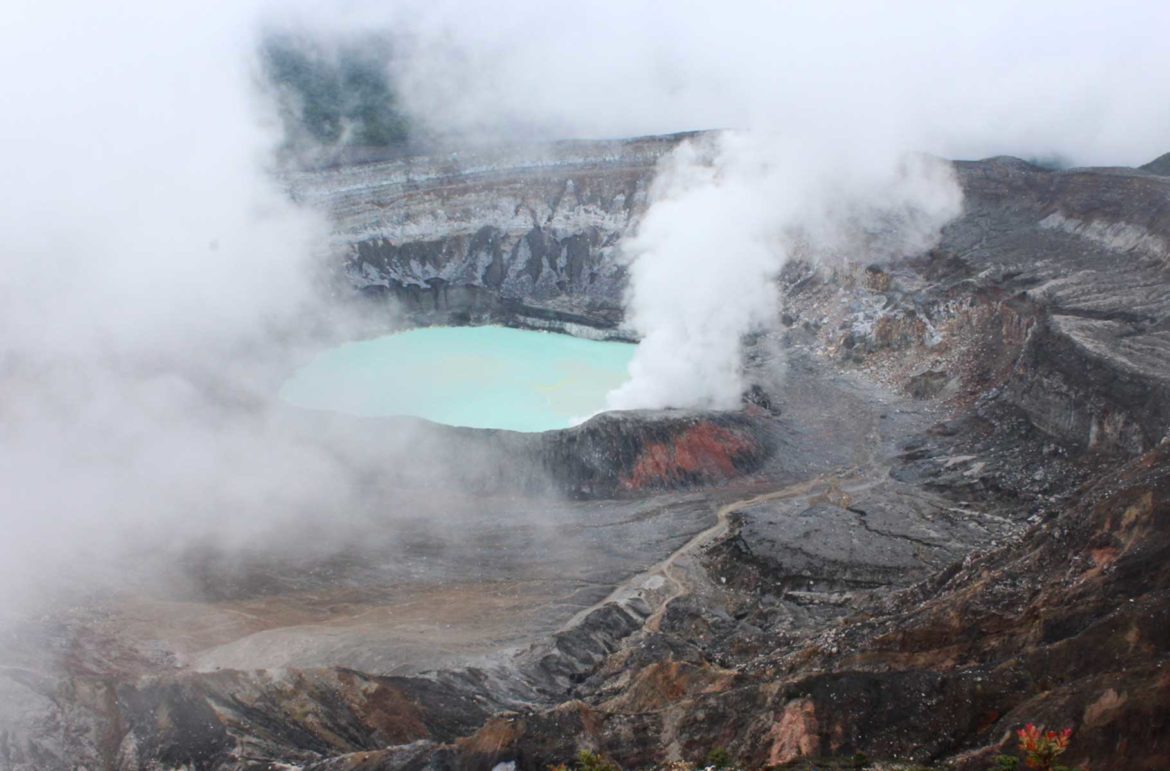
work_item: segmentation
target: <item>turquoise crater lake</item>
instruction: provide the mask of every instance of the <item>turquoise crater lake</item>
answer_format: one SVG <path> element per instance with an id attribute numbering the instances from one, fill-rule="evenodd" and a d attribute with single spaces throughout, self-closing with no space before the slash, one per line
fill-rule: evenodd
<path id="1" fill-rule="evenodd" d="M 603 409 L 607 392 L 625 382 L 635 346 L 627 343 L 593 341 L 560 334 L 491 326 L 422 328 L 343 345 L 320 353 L 283 384 L 278 396 L 294 406 L 365 416 L 416 416 L 448 425 L 532 432 L 564 428 Z"/>

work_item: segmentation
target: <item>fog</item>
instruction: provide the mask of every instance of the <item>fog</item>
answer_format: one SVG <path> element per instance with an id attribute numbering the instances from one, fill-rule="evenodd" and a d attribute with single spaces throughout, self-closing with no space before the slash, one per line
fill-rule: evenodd
<path id="1" fill-rule="evenodd" d="M 320 6 L 302 2 L 298 13 L 281 17 L 333 31 L 378 23 L 398 32 L 402 54 L 395 68 L 403 96 L 415 116 L 449 136 L 558 137 L 618 136 L 714 128 L 768 128 L 784 132 L 794 142 L 814 137 L 837 145 L 900 146 L 955 159 L 1002 154 L 1057 156 L 1078 164 L 1141 164 L 1164 152 L 1170 120 L 1168 54 L 1157 33 L 1170 19 L 1170 9 L 1158 2 L 1121 2 L 1103 14 L 1100 4 L 1080 1 L 1021 4 L 995 0 L 960 9 L 923 1 L 869 5 L 837 0 L 810 5 L 734 0 L 723 3 L 679 2 L 667 7 L 645 0 L 556 3 L 515 0 L 400 2 L 388 5 L 349 3 L 318 13 Z"/>
<path id="2" fill-rule="evenodd" d="M 0 578 L 5 612 L 48 600 L 59 588 L 99 589 L 155 559 L 164 564 L 187 547 L 209 540 L 231 547 L 276 541 L 282 526 L 310 517 L 341 520 L 352 505 L 342 461 L 277 421 L 269 402 L 307 326 L 322 315 L 321 269 L 327 225 L 319 215 L 292 206 L 267 170 L 271 149 L 278 140 L 255 78 L 256 9 L 240 3 L 131 4 L 114 10 L 88 3 L 16 3 L 0 32 L 0 70 L 6 102 L 0 116 L 5 182 L 0 203 L 0 423 Z M 320 536 L 302 527 L 307 544 Z"/>
<path id="3" fill-rule="evenodd" d="M 965 158 L 1007 153 L 1107 164 L 1143 163 L 1170 148 L 1170 54 L 1159 38 L 1170 21 L 1165 3 L 988 4 L 959 9 L 926 2 L 877 7 L 831 2 L 803 8 L 769 3 L 532 2 L 124 3 L 117 6 L 13 0 L 0 31 L 2 193 L 0 197 L 0 579 L 5 582 L 4 610 L 16 612 L 61 587 L 117 574 L 126 555 L 169 554 L 208 539 L 234 547 L 318 539 L 356 507 L 348 459 L 284 428 L 270 397 L 312 328 L 333 324 L 324 287 L 329 256 L 326 221 L 286 200 L 271 166 L 280 128 L 254 59 L 261 29 L 302 28 L 326 40 L 372 27 L 390 30 L 398 47 L 391 73 L 413 126 L 439 145 L 630 135 L 704 128 L 736 129 L 725 137 L 685 146 L 665 162 L 648 215 L 624 251 L 631 262 L 630 319 L 645 337 L 630 386 L 613 396 L 614 406 L 732 405 L 738 396 L 739 337 L 773 320 L 777 301 L 769 281 L 795 248 L 817 255 L 882 256 L 923 248 L 961 204 L 945 167 L 918 153 Z"/>

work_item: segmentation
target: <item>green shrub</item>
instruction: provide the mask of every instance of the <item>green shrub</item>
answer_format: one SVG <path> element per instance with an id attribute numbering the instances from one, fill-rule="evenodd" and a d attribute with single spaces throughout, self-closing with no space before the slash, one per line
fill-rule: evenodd
<path id="1" fill-rule="evenodd" d="M 581 750 L 576 757 L 575 771 L 621 771 L 620 767 L 605 758 L 601 755 L 587 750 Z M 570 771 L 569 767 L 565 764 L 558 764 L 560 765 L 550 767 L 548 771 Z"/>
<path id="2" fill-rule="evenodd" d="M 726 749 L 722 748 L 714 748 L 706 755 L 706 766 L 711 768 L 720 769 L 727 769 L 732 767 L 732 761 L 730 756 Z"/>

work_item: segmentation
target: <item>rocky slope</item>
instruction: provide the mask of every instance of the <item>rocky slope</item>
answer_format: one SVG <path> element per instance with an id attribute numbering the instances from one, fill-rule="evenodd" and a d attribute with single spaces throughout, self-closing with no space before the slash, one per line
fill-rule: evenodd
<path id="1" fill-rule="evenodd" d="M 199 577 L 182 597 L 131 594 L 35 623 L 5 659 L 5 730 L 0 736 L 0 768 L 302 768 L 310 770 L 545 767 L 590 748 L 631 769 L 698 761 L 722 747 L 744 767 L 824 767 L 863 754 L 896 768 L 913 763 L 984 769 L 1022 721 L 1075 728 L 1070 760 L 1101 768 L 1163 769 L 1170 690 L 1168 675 L 1170 428 L 1170 177 L 1124 168 L 1048 171 L 1011 158 L 956 163 L 966 205 L 933 251 L 884 264 L 789 265 L 777 283 L 785 304 L 774 334 L 749 345 L 753 394 L 739 413 L 603 415 L 574 430 L 530 436 L 301 415 L 289 418 L 295 436 L 313 435 L 349 460 L 372 508 L 344 548 L 291 562 L 261 553 L 231 560 L 201 553 L 175 571 Z M 289 181 L 298 196 L 325 205 L 336 219 L 342 287 L 399 300 L 415 322 L 489 320 L 620 336 L 623 269 L 614 248 L 640 215 L 654 162 L 678 137 L 384 163 L 301 175 Z"/>
<path id="2" fill-rule="evenodd" d="M 1024 721 L 1074 727 L 1072 759 L 1097 767 L 1162 768 L 1168 751 L 1163 738 L 1170 700 L 1165 673 L 1170 645 L 1162 630 L 1170 602 L 1165 575 L 1167 520 L 1167 320 L 1170 186 L 1164 178 L 1127 170 L 1045 171 L 1012 158 L 956 164 L 966 197 L 965 212 L 931 254 L 889 265 L 820 272 L 792 265 L 786 277 L 788 341 L 920 398 L 942 400 L 952 417 L 902 439 L 884 482 L 841 479 L 812 496 L 738 510 L 731 537 L 708 549 L 688 597 L 675 600 L 660 626 L 600 666 L 576 701 L 541 715 L 501 718 L 478 733 L 507 733 L 509 747 L 488 752 L 475 737 L 461 745 L 455 767 L 485 767 L 507 757 L 533 768 L 587 746 L 631 767 L 700 760 L 715 746 L 752 768 L 855 755 L 985 769 Z M 973 526 L 982 517 L 1002 516 L 1031 524 L 1023 540 L 985 538 L 975 552 L 950 551 L 930 526 L 914 525 L 923 498 L 899 499 L 898 482 L 936 492 L 944 502 L 925 519 L 936 526 L 943 512 Z M 943 569 L 908 589 L 887 594 L 872 587 L 896 585 L 910 554 L 922 560 L 932 550 Z M 857 545 L 863 537 L 869 551 L 833 546 L 840 538 Z M 826 604 L 849 612 L 825 613 Z"/>

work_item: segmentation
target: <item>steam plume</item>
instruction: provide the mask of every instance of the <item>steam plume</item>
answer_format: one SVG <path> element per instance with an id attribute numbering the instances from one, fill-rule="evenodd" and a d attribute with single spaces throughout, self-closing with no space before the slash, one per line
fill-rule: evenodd
<path id="1" fill-rule="evenodd" d="M 798 250 L 808 260 L 841 255 L 870 261 L 929 248 L 942 225 L 960 212 L 961 193 L 948 165 L 925 156 L 892 155 L 882 163 L 870 157 L 842 167 L 833 162 L 834 149 L 805 145 L 800 152 L 783 138 L 762 134 L 726 133 L 710 140 L 686 142 L 665 160 L 652 191 L 652 206 L 626 249 L 632 257 L 628 306 L 629 320 L 643 336 L 631 365 L 631 379 L 607 397 L 610 408 L 701 407 L 726 409 L 737 406 L 742 390 L 740 341 L 745 334 L 770 328 L 778 316 L 779 294 L 774 280 L 786 261 Z"/>

